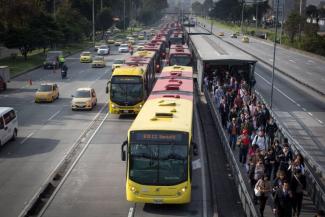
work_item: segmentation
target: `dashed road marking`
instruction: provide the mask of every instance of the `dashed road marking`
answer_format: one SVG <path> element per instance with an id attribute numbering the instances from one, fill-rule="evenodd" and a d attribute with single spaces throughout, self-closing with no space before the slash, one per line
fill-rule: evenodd
<path id="1" fill-rule="evenodd" d="M 48 120 L 49 122 L 51 120 L 61 112 L 61 110 L 58 111 L 51 116 Z"/>
<path id="2" fill-rule="evenodd" d="M 307 110 L 304 108 L 301 109 L 306 112 Z"/>
<path id="3" fill-rule="evenodd" d="M 128 215 L 128 217 L 133 217 L 134 215 L 134 208 L 132 207 L 130 207 Z"/>
<path id="4" fill-rule="evenodd" d="M 290 59 L 289 61 L 295 63 L 297 63 L 295 61 Z"/>
<path id="5" fill-rule="evenodd" d="M 312 73 L 307 71 L 304 73 L 311 75 L 312 75 Z"/>
<path id="6" fill-rule="evenodd" d="M 318 119 L 318 121 L 320 124 L 324 124 L 322 121 Z"/>
<path id="7" fill-rule="evenodd" d="M 33 132 L 31 133 L 26 137 L 22 140 L 20 144 L 23 144 L 35 133 Z"/>
<path id="8" fill-rule="evenodd" d="M 313 114 L 309 112 L 307 113 L 311 116 L 313 116 Z"/>

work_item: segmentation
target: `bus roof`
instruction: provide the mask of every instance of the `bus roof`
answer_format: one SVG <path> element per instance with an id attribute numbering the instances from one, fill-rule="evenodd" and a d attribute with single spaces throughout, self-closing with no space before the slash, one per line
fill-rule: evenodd
<path id="1" fill-rule="evenodd" d="M 193 94 L 184 92 L 174 91 L 170 91 L 167 93 L 162 93 L 156 92 L 158 93 L 153 93 L 149 96 L 148 100 L 153 99 L 160 98 L 177 99 L 185 99 L 193 101 Z"/>
<path id="2" fill-rule="evenodd" d="M 129 129 L 129 134 L 131 131 L 144 130 L 157 130 L 170 131 L 191 132 L 192 126 L 193 101 L 185 99 L 173 99 L 167 98 L 165 99 L 158 98 L 154 99 L 148 100 L 146 102 Z"/>
<path id="3" fill-rule="evenodd" d="M 177 49 L 170 49 L 169 54 L 169 56 L 180 54 L 187 55 L 192 55 L 189 49 L 179 48 L 175 48 Z"/>
<path id="4" fill-rule="evenodd" d="M 153 87 L 152 93 L 159 92 L 163 92 L 165 93 L 169 91 L 173 91 L 188 92 L 193 93 L 193 80 L 188 79 L 176 78 L 173 78 L 169 79 L 158 79 L 155 84 L 154 89 Z"/>
<path id="5" fill-rule="evenodd" d="M 185 44 L 171 44 L 170 49 L 174 49 L 178 48 L 189 49 L 189 47 Z"/>
<path id="6" fill-rule="evenodd" d="M 258 62 L 254 58 L 241 51 L 229 44 L 220 39 L 215 37 L 211 35 L 190 35 L 190 38 L 191 42 L 195 47 L 198 54 L 203 61 L 229 60 L 246 62 Z"/>
<path id="7" fill-rule="evenodd" d="M 189 66 L 179 66 L 175 65 L 173 66 L 168 66 L 164 67 L 160 75 L 160 78 L 164 78 L 179 77 L 183 77 L 192 78 L 193 76 L 193 68 Z"/>
<path id="8" fill-rule="evenodd" d="M 129 56 L 129 57 L 125 59 L 125 64 L 149 64 L 151 59 L 152 58 L 147 57 L 137 56 Z"/>
<path id="9" fill-rule="evenodd" d="M 120 76 L 124 75 L 135 76 L 143 76 L 143 75 L 145 71 L 142 67 L 132 66 L 128 66 L 124 65 L 120 67 L 115 69 L 113 72 L 112 76 Z"/>
<path id="10" fill-rule="evenodd" d="M 149 57 L 151 58 L 155 56 L 155 51 L 152 51 L 145 50 L 141 51 L 138 51 L 133 54 L 133 56 L 145 57 Z"/>

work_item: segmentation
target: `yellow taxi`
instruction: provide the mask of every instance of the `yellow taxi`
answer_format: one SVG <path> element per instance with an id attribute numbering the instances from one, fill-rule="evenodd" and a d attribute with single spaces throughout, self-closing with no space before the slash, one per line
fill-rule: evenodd
<path id="1" fill-rule="evenodd" d="M 135 50 L 138 51 L 143 51 L 144 50 L 144 46 L 142 45 L 137 45 L 136 47 L 135 45 Z"/>
<path id="2" fill-rule="evenodd" d="M 138 35 L 138 40 L 144 40 L 145 38 L 143 34 L 139 34 L 141 35 Z"/>
<path id="3" fill-rule="evenodd" d="M 95 105 L 96 107 L 97 103 L 97 99 L 95 91 L 93 88 L 85 87 L 87 88 L 78 88 L 75 93 L 76 94 L 72 95 L 71 105 L 71 109 L 74 110 L 92 110 Z"/>
<path id="4" fill-rule="evenodd" d="M 85 51 L 81 53 L 80 58 L 80 62 L 83 63 L 88 63 L 92 62 L 92 56 L 91 52 Z"/>
<path id="5" fill-rule="evenodd" d="M 120 46 L 122 43 L 122 41 L 118 39 L 117 39 L 114 44 L 116 46 Z"/>
<path id="6" fill-rule="evenodd" d="M 53 102 L 54 100 L 59 98 L 59 92 L 58 85 L 55 83 L 43 83 L 43 85 L 42 83 L 37 91 L 36 90 L 35 97 L 35 103 L 42 102 Z"/>
<path id="7" fill-rule="evenodd" d="M 106 65 L 105 61 L 103 56 L 95 56 L 93 59 L 92 63 L 91 64 L 92 68 L 99 67 L 105 67 Z"/>
<path id="8" fill-rule="evenodd" d="M 133 37 L 129 37 L 127 42 L 130 44 L 134 45 L 135 43 L 135 39 Z"/>
<path id="9" fill-rule="evenodd" d="M 113 62 L 112 67 L 112 71 L 113 73 L 114 69 L 119 67 L 125 63 L 125 60 L 123 59 L 117 59 Z"/>
<path id="10" fill-rule="evenodd" d="M 243 36 L 242 38 L 242 42 L 245 43 L 249 43 L 249 37 L 247 36 Z"/>
<path id="11" fill-rule="evenodd" d="M 113 39 L 108 39 L 107 42 L 109 44 L 114 44 L 115 42 L 115 40 Z"/>
<path id="12" fill-rule="evenodd" d="M 224 32 L 219 32 L 218 36 L 219 35 L 220 36 L 224 36 Z"/>

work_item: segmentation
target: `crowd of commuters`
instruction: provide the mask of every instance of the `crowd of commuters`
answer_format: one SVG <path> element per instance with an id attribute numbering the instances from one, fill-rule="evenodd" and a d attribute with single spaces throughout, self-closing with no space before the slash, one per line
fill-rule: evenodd
<path id="1" fill-rule="evenodd" d="M 247 173 L 252 188 L 254 204 L 259 204 L 260 217 L 264 217 L 264 209 L 268 199 L 272 206 L 274 214 L 279 217 L 299 217 L 301 210 L 303 198 L 303 193 L 306 187 L 305 168 L 303 156 L 299 154 L 295 155 L 291 152 L 290 147 L 286 139 L 281 143 L 275 136 L 278 128 L 265 105 L 259 101 L 254 93 L 244 79 L 241 79 L 227 72 L 222 73 L 222 79 L 215 73 L 207 74 L 204 79 L 205 84 L 214 97 L 216 105 L 220 115 L 223 127 L 229 133 L 229 145 L 233 150 L 238 149 L 238 159 Z M 322 216 L 321 213 L 317 216 Z"/>

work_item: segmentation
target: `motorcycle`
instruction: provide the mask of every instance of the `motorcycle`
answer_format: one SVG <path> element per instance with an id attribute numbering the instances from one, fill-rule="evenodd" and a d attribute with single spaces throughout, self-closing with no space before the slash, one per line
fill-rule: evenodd
<path id="1" fill-rule="evenodd" d="M 63 79 L 67 77 L 67 72 L 68 68 L 63 66 L 61 69 L 61 78 Z"/>

